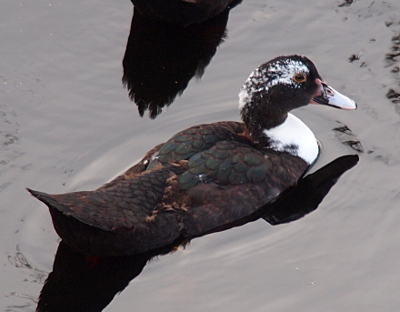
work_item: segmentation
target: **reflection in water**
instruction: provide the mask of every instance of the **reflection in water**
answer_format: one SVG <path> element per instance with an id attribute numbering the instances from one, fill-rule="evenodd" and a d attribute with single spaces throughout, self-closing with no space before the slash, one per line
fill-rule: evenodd
<path id="1" fill-rule="evenodd" d="M 37 311 L 43 312 L 48 311 L 102 311 L 111 301 L 117 293 L 125 289 L 129 282 L 140 274 L 148 261 L 154 256 L 166 254 L 175 249 L 183 241 L 179 241 L 174 244 L 155 250 L 131 256 L 103 258 L 88 257 L 71 250 L 68 246 L 61 242 L 57 251 L 52 273 L 50 273 L 40 295 Z M 264 206 L 254 214 L 236 222 L 217 229 L 219 231 L 244 224 L 262 218 L 274 225 L 294 221 L 315 210 L 334 184 L 342 174 L 358 163 L 358 155 L 349 155 L 338 158 L 314 173 L 300 179 L 297 186 L 286 191 L 275 203 Z"/>
<path id="2" fill-rule="evenodd" d="M 205 67 L 209 64 L 216 51 L 218 45 L 224 40 L 230 7 L 217 16 L 201 24 L 197 24 L 186 27 L 174 24 L 170 24 L 152 20 L 145 17 L 135 8 L 123 63 L 124 71 L 122 80 L 128 90 L 131 100 L 137 104 L 141 117 L 148 108 L 151 119 L 161 113 L 163 107 L 171 104 L 177 95 L 182 93 L 193 76 L 199 78 L 203 75 Z"/>
<path id="3" fill-rule="evenodd" d="M 152 257 L 170 252 L 174 246 L 168 246 L 164 248 L 136 255 L 123 257 L 99 258 L 91 258 L 78 253 L 72 250 L 65 244 L 61 242 L 58 248 L 53 267 L 53 272 L 50 273 L 42 290 L 37 307 L 37 311 L 43 312 L 48 311 L 72 311 L 76 312 L 101 311 L 109 304 L 116 294 L 124 289 L 129 283 L 129 282 L 140 274 L 146 264 Z"/>
<path id="4" fill-rule="evenodd" d="M 315 172 L 300 179 L 296 187 L 288 190 L 276 202 L 264 208 L 267 210 L 261 215 L 264 219 L 273 225 L 294 221 L 315 210 L 342 174 L 356 165 L 359 159 L 358 155 L 346 155 L 338 158 Z"/>
<path id="5" fill-rule="evenodd" d="M 187 26 L 193 24 L 201 23 L 221 13 L 226 9 L 230 9 L 240 3 L 243 0 L 167 0 L 169 1 L 161 0 L 131 0 L 134 5 L 141 13 L 154 20 L 157 20 L 169 23 L 179 24 L 183 26 Z"/>

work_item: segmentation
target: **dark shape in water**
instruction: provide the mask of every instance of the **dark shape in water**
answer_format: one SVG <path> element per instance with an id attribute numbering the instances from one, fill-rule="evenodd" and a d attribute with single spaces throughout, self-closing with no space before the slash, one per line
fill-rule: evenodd
<path id="1" fill-rule="evenodd" d="M 179 25 L 165 23 L 148 19 L 138 12 L 135 8 L 123 63 L 124 72 L 122 80 L 128 90 L 131 100 L 135 102 L 142 117 L 148 108 L 150 117 L 154 118 L 161 113 L 163 107 L 171 104 L 177 95 L 181 95 L 194 75 L 199 78 L 203 75 L 205 67 L 209 64 L 216 51 L 217 47 L 223 40 L 226 34 L 226 26 L 229 14 L 229 8 L 217 16 L 201 24 L 197 24 L 186 27 Z"/>
<path id="2" fill-rule="evenodd" d="M 353 2 L 353 0 L 345 0 L 345 1 L 338 5 L 338 7 L 350 6 Z"/>
<path id="3" fill-rule="evenodd" d="M 349 135 L 353 135 L 352 131 L 348 127 L 348 126 L 343 124 L 342 126 L 334 128 L 332 130 L 343 133 Z"/>
<path id="4" fill-rule="evenodd" d="M 278 201 L 268 206 L 262 217 L 271 224 L 274 225 L 291 222 L 300 218 L 316 209 L 325 196 L 327 195 L 331 188 L 338 180 L 342 174 L 356 165 L 359 159 L 358 155 L 347 155 L 338 158 L 315 172 L 300 179 L 296 187 L 288 190 L 283 195 Z"/>
<path id="5" fill-rule="evenodd" d="M 207 20 L 216 16 L 225 10 L 233 7 L 239 4 L 243 0 L 166 0 L 131 0 L 135 7 L 144 15 L 148 18 L 155 20 L 187 26 L 192 24 L 196 24 L 204 22 Z"/>
<path id="6" fill-rule="evenodd" d="M 351 63 L 355 61 L 360 59 L 360 56 L 356 54 L 352 54 L 349 58 L 349 62 Z"/>
<path id="7" fill-rule="evenodd" d="M 177 240 L 174 244 L 136 255 L 120 257 L 98 258 L 91 258 L 71 250 L 63 241 L 59 245 L 53 267 L 53 271 L 48 277 L 42 289 L 37 308 L 38 312 L 56 312 L 102 311 L 113 299 L 115 295 L 125 289 L 129 282 L 140 274 L 148 261 L 153 257 L 166 254 L 175 249 L 182 242 Z M 273 225 L 291 222 L 300 218 L 316 209 L 326 195 L 342 174 L 357 164 L 358 160 L 358 155 L 348 155 L 340 157 L 313 173 L 299 180 L 297 186 L 288 190 L 274 203 L 265 206 L 255 213 L 237 222 L 226 225 L 220 231 L 263 218 Z"/>
<path id="8" fill-rule="evenodd" d="M 386 95 L 386 97 L 392 101 L 392 103 L 396 104 L 400 103 L 400 93 L 395 91 L 396 90 L 390 89 L 389 89 Z"/>
<path id="9" fill-rule="evenodd" d="M 63 241 L 59 245 L 53 265 L 53 270 L 49 275 L 41 291 L 36 312 L 89 312 L 102 311 L 113 299 L 115 295 L 125 289 L 129 282 L 141 273 L 148 260 L 155 256 L 170 252 L 173 247 L 169 247 L 132 256 L 103 258 L 90 258 L 72 250 Z"/>
<path id="10" fill-rule="evenodd" d="M 358 152 L 364 153 L 363 152 L 364 150 L 362 145 L 360 141 L 358 140 L 350 140 L 342 142 L 344 144 L 350 146 L 350 147 Z"/>

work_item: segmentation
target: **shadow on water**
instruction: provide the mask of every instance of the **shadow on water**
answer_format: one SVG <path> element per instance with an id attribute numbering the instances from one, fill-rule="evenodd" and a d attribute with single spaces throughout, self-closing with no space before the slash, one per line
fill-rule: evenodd
<path id="1" fill-rule="evenodd" d="M 90 257 L 83 255 L 72 250 L 62 242 L 59 245 L 53 266 L 53 270 L 49 275 L 42 289 L 37 308 L 39 312 L 50 311 L 102 311 L 113 299 L 116 294 L 124 290 L 132 279 L 138 276 L 150 259 L 159 255 L 165 255 L 176 249 L 179 245 L 189 242 L 185 241 L 176 241 L 172 244 L 158 249 L 130 256 L 102 258 Z M 298 219 L 315 210 L 342 174 L 357 164 L 358 160 L 358 155 L 346 155 L 338 158 L 315 172 L 300 179 L 297 186 L 284 192 L 276 202 L 262 207 L 255 213 L 239 221 L 221 227 L 213 232 L 224 230 L 263 218 L 272 225 L 291 222 Z"/>
<path id="2" fill-rule="evenodd" d="M 135 8 L 123 63 L 124 74 L 122 80 L 128 90 L 130 99 L 136 103 L 141 117 L 147 109 L 151 118 L 155 118 L 162 112 L 162 108 L 171 104 L 177 95 L 181 95 L 193 77 L 201 78 L 205 69 L 216 52 L 218 46 L 226 36 L 226 28 L 230 7 L 218 15 L 200 24 L 194 24 L 186 27 L 176 24 L 172 24 L 154 20 L 146 17 Z"/>

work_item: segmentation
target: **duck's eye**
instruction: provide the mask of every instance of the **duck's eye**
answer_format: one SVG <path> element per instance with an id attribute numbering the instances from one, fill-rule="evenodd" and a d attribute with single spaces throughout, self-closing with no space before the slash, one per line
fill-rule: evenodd
<path id="1" fill-rule="evenodd" d="M 293 76 L 293 80 L 298 83 L 302 83 L 306 81 L 306 75 L 303 73 L 298 73 Z"/>

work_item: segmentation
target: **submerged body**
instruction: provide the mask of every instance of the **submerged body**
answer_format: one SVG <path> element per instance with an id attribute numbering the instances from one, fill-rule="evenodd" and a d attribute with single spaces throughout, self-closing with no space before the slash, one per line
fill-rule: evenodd
<path id="1" fill-rule="evenodd" d="M 243 122 L 226 121 L 195 126 L 179 132 L 166 142 L 155 147 L 137 164 L 120 176 L 95 191 L 77 192 L 58 195 L 51 195 L 31 190 L 30 192 L 49 207 L 55 228 L 62 239 L 75 250 L 94 256 L 113 256 L 139 253 L 170 244 L 179 239 L 188 239 L 221 229 L 250 215 L 278 198 L 281 193 L 295 185 L 318 156 L 318 146 L 314 135 L 306 125 L 288 112 L 294 108 L 317 102 L 347 109 L 355 109 L 355 103 L 343 95 L 341 101 L 336 101 L 337 97 L 323 81 L 311 61 L 297 55 L 277 58 L 261 66 L 250 75 L 240 94 L 240 107 Z"/>

